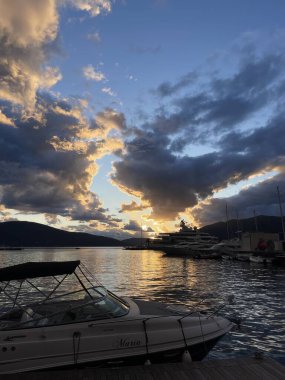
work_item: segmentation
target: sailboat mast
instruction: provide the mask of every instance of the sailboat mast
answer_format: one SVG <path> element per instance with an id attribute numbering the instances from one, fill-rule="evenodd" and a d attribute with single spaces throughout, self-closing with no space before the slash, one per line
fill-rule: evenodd
<path id="1" fill-rule="evenodd" d="M 258 232 L 258 224 L 256 214 L 255 208 L 253 211 L 255 226 L 256 232 Z"/>
<path id="2" fill-rule="evenodd" d="M 284 225 L 283 214 L 281 201 L 279 187 L 277 184 L 277 192 L 279 205 L 280 211 L 281 221 L 282 225 L 283 241 L 285 238 Z"/>
<path id="3" fill-rule="evenodd" d="M 228 212 L 228 207 L 226 202 L 226 219 L 227 231 L 227 235 L 228 241 L 230 239 L 229 234 L 229 227 Z"/>

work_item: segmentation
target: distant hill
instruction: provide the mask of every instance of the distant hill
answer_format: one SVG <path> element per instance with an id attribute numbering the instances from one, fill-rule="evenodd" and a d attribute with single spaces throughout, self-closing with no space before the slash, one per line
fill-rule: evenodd
<path id="1" fill-rule="evenodd" d="M 12 221 L 10 222 L 4 222 L 0 223 L 0 247 L 76 247 L 99 246 L 122 246 L 121 242 L 115 239 L 98 235 L 94 235 L 86 233 L 74 232 L 70 232 L 58 229 L 37 223 L 17 221 Z"/>
<path id="2" fill-rule="evenodd" d="M 281 218 L 276 216 L 268 216 L 260 215 L 256 217 L 257 227 L 259 232 L 277 233 L 282 234 L 282 227 Z M 248 232 L 252 232 L 256 231 L 256 227 L 255 218 L 254 217 L 237 221 L 238 220 L 230 220 L 228 224 L 229 228 L 229 232 L 230 238 L 237 237 L 237 231 Z M 227 226 L 226 222 L 218 222 L 213 224 L 202 227 L 200 230 L 216 236 L 220 239 L 227 239 Z"/>

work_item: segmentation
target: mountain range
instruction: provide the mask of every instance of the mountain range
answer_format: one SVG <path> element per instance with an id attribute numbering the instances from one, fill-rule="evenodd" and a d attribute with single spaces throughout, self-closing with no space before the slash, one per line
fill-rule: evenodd
<path id="1" fill-rule="evenodd" d="M 73 247 L 112 246 L 139 245 L 141 242 L 140 238 L 134 238 L 126 239 L 121 241 L 113 238 L 85 233 L 79 232 L 71 232 L 62 230 L 38 223 L 19 221 L 0 222 L 0 247 Z M 200 230 L 216 236 L 220 239 L 227 239 L 229 230 L 229 237 L 232 238 L 237 236 L 238 231 L 252 232 L 257 230 L 261 232 L 277 232 L 281 234 L 282 230 L 282 225 L 280 217 L 272 216 L 259 216 L 252 218 L 238 220 L 229 220 L 227 229 L 227 222 L 219 222 L 202 227 Z"/>
<path id="2" fill-rule="evenodd" d="M 94 235 L 86 233 L 65 231 L 45 225 L 32 222 L 16 221 L 0 222 L 0 246 L 5 247 L 73 247 L 96 246 L 122 246 L 121 242 L 115 239 L 98 235 Z"/>

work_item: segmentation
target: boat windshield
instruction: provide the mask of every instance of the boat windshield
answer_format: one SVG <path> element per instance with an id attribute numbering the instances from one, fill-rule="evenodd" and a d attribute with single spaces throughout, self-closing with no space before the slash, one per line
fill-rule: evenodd
<path id="1" fill-rule="evenodd" d="M 36 327 L 51 326 L 90 321 L 119 317 L 127 314 L 129 310 L 128 304 L 102 287 L 88 288 L 86 292 L 82 291 L 53 298 L 52 300 L 43 303 L 27 305 L 24 309 L 14 308 L 0 316 L 0 330 L 6 330 Z M 70 296 L 76 294 L 76 299 L 70 299 Z"/>
<path id="2" fill-rule="evenodd" d="M 84 272 L 84 268 L 81 264 L 72 274 L 51 276 L 49 272 L 47 277 L 42 278 L 7 280 L 0 283 L 0 330 L 7 330 L 62 325 L 72 323 L 77 323 L 125 316 L 129 311 L 129 306 L 127 302 L 112 293 L 102 286 L 90 272 Z M 57 264 L 56 268 L 58 273 L 58 267 L 61 271 Z"/>

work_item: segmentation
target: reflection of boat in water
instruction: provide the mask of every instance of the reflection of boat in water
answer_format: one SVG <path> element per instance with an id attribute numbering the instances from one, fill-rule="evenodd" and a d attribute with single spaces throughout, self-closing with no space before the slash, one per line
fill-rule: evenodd
<path id="1" fill-rule="evenodd" d="M 150 241 L 149 247 L 152 249 L 162 250 L 164 252 L 168 255 L 180 255 L 189 256 L 193 257 L 203 250 L 209 249 L 218 242 L 218 238 L 207 233 L 200 231 L 196 228 L 189 227 L 183 220 L 180 223 L 180 229 L 178 232 L 166 233 L 161 233 L 155 238 Z"/>
<path id="2" fill-rule="evenodd" d="M 211 249 L 202 249 L 198 251 L 197 251 L 195 256 L 193 257 L 196 259 L 205 259 L 216 260 L 221 258 L 223 256 L 218 252 L 214 251 Z"/>
<path id="3" fill-rule="evenodd" d="M 143 363 L 146 359 L 157 362 L 181 359 L 183 353 L 190 353 L 193 360 L 201 360 L 220 338 L 232 328 L 233 323 L 223 317 L 191 311 L 185 308 L 158 303 L 118 297 L 99 284 L 84 265 L 77 261 L 68 262 L 49 262 L 27 263 L 0 269 L 1 294 L 0 329 L 0 373 L 4 374 L 77 365 L 129 363 Z M 74 287 L 73 291 L 65 292 L 66 287 Z"/>
<path id="4" fill-rule="evenodd" d="M 250 257 L 250 262 L 257 263 L 266 264 L 270 264 L 282 266 L 285 265 L 285 253 L 277 251 L 277 252 L 271 251 L 273 252 L 263 252 L 255 251 Z"/>
<path id="5" fill-rule="evenodd" d="M 274 256 L 269 254 L 263 254 L 260 252 L 256 252 L 258 253 L 254 253 L 249 257 L 250 262 L 257 263 L 267 264 L 271 264 L 274 258 Z"/>

